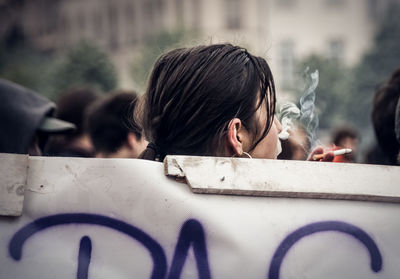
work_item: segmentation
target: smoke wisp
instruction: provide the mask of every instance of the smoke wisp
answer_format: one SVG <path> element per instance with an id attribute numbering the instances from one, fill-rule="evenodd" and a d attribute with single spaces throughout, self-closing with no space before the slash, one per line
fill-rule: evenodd
<path id="1" fill-rule="evenodd" d="M 318 70 L 316 70 L 310 74 L 308 73 L 309 67 L 305 71 L 305 85 L 304 92 L 300 100 L 300 121 L 304 127 L 306 129 L 311 149 L 315 147 L 319 142 L 316 136 L 316 131 L 318 127 L 319 123 L 318 115 L 314 112 L 315 106 L 315 98 L 316 96 L 315 91 L 318 85 L 319 81 L 319 74 Z"/>
<path id="2" fill-rule="evenodd" d="M 318 69 L 311 73 L 308 72 L 309 68 L 304 71 L 304 80 L 305 84 L 300 99 L 300 109 L 293 103 L 289 102 L 285 103 L 280 106 L 279 115 L 282 127 L 282 132 L 278 135 L 281 140 L 286 140 L 289 136 L 289 132 L 293 127 L 293 121 L 298 119 L 300 123 L 305 129 L 309 143 L 309 146 L 312 150 L 316 145 L 320 144 L 316 136 L 316 131 L 318 127 L 319 123 L 318 115 L 315 112 L 315 103 L 316 93 L 315 91 L 319 82 L 319 74 Z M 302 143 L 301 146 L 305 149 Z"/>

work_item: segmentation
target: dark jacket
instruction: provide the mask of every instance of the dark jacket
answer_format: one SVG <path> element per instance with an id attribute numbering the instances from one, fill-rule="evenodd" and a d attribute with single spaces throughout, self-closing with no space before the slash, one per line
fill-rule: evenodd
<path id="1" fill-rule="evenodd" d="M 36 93 L 30 90 L 9 81 L 0 79 L 0 153 L 12 153 L 27 154 L 29 146 L 38 128 L 45 116 L 49 116 L 53 114 L 55 110 L 55 104 Z"/>

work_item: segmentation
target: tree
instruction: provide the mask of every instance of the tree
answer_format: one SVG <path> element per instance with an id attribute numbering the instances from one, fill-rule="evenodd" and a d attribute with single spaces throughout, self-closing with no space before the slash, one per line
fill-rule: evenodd
<path id="1" fill-rule="evenodd" d="M 77 86 L 86 86 L 93 87 L 102 91 L 109 91 L 114 89 L 117 84 L 117 76 L 115 68 L 105 53 L 95 46 L 86 42 L 82 42 L 70 50 L 62 62 L 58 65 L 53 78 L 54 89 L 59 92 Z"/>
<path id="2" fill-rule="evenodd" d="M 313 55 L 302 60 L 297 66 L 300 77 L 306 68 L 309 68 L 309 73 L 318 70 L 319 72 L 319 83 L 316 92 L 315 106 L 316 112 L 319 118 L 319 126 L 323 129 L 327 129 L 344 124 L 346 122 L 345 117 L 346 113 L 345 110 L 352 81 L 351 69 L 345 67 L 337 62 L 321 56 Z M 298 92 L 300 99 L 302 92 Z M 300 88 L 303 86 L 297 86 Z"/>
<path id="3" fill-rule="evenodd" d="M 363 56 L 359 64 L 351 68 L 346 68 L 327 59 L 315 55 L 302 60 L 299 65 L 299 69 L 304 70 L 306 66 L 320 71 L 320 81 L 316 92 L 316 104 L 317 112 L 320 116 L 320 128 L 330 128 L 344 123 L 355 127 L 363 134 L 371 129 L 371 122 L 370 118 L 372 106 L 372 100 L 375 92 L 379 85 L 389 79 L 393 71 L 400 66 L 400 20 L 397 18 L 400 13 L 400 5 L 393 3 L 387 10 L 386 14 L 378 24 L 377 29 L 371 49 Z"/>
<path id="4" fill-rule="evenodd" d="M 50 80 L 51 73 L 54 65 L 52 54 L 42 52 L 36 49 L 27 42 L 23 33 L 18 26 L 14 26 L 0 41 L 0 76 L 5 79 L 9 80 L 26 87 L 34 90 L 44 95 L 49 96 L 51 91 Z"/>
<path id="5" fill-rule="evenodd" d="M 347 117 L 356 123 L 360 127 L 366 129 L 370 127 L 370 118 L 374 93 L 379 85 L 389 79 L 393 71 L 400 66 L 400 19 L 399 21 L 400 8 L 399 4 L 393 2 L 387 10 L 386 14 L 382 19 L 376 33 L 373 46 L 363 57 L 361 61 L 354 71 L 355 77 L 353 90 L 350 93 L 351 102 L 348 103 L 347 113 Z"/>
<path id="6" fill-rule="evenodd" d="M 180 30 L 172 32 L 168 32 L 164 31 L 152 37 L 147 40 L 144 47 L 140 50 L 140 54 L 136 56 L 134 61 L 132 64 L 132 73 L 133 79 L 139 88 L 139 89 L 143 90 L 144 89 L 151 70 L 159 56 L 167 51 L 177 47 L 182 46 L 187 39 L 188 34 Z"/>

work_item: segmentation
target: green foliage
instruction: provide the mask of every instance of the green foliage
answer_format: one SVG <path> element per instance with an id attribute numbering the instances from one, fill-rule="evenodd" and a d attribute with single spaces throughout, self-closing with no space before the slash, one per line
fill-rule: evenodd
<path id="1" fill-rule="evenodd" d="M 378 29 L 374 40 L 374 44 L 370 51 L 366 53 L 360 63 L 354 70 L 355 80 L 354 88 L 351 93 L 353 107 L 348 109 L 348 117 L 355 120 L 356 124 L 363 128 L 370 124 L 370 113 L 372 109 L 372 101 L 374 93 L 379 85 L 388 80 L 396 68 L 400 67 L 400 19 L 399 21 L 400 7 L 398 4 L 391 4 L 393 5 L 389 8 Z"/>
<path id="2" fill-rule="evenodd" d="M 57 99 L 57 95 L 61 92 L 69 88 L 77 86 L 88 86 L 93 87 L 102 91 L 109 91 L 114 89 L 117 84 L 117 75 L 114 67 L 109 60 L 106 54 L 102 52 L 96 47 L 84 42 L 80 43 L 64 56 L 60 59 L 51 54 L 42 52 L 26 44 L 24 40 L 20 40 L 16 43 L 8 45 L 6 39 L 0 43 L 0 76 L 4 78 L 36 91 L 41 94 L 51 99 Z"/>
<path id="3" fill-rule="evenodd" d="M 164 31 L 157 35 L 152 37 L 147 40 L 144 47 L 140 50 L 138 55 L 135 58 L 131 68 L 133 79 L 137 85 L 140 90 L 144 89 L 148 78 L 151 71 L 155 63 L 159 56 L 167 51 L 177 47 L 181 47 L 187 39 L 188 34 L 182 31 L 178 30 L 179 31 L 169 32 Z"/>
<path id="4" fill-rule="evenodd" d="M 78 86 L 86 86 L 93 87 L 106 92 L 114 89 L 117 84 L 117 76 L 115 68 L 108 58 L 106 54 L 101 51 L 97 47 L 86 42 L 81 42 L 69 52 L 63 60 L 57 67 L 53 77 L 54 87 L 56 91 L 61 91 Z"/>
<path id="5" fill-rule="evenodd" d="M 320 81 L 316 91 L 316 107 L 320 120 L 320 128 L 332 128 L 336 126 L 345 124 L 356 127 L 361 132 L 371 130 L 371 121 L 370 117 L 371 113 L 373 95 L 379 85 L 390 78 L 393 71 L 400 66 L 400 20 L 397 18 L 400 13 L 400 9 L 398 5 L 394 5 L 388 9 L 387 13 L 378 26 L 372 47 L 362 58 L 359 64 L 352 68 L 347 68 L 340 65 L 323 57 L 317 56 L 308 57 L 300 62 L 298 67 L 302 72 L 308 65 L 312 71 L 318 68 L 320 75 Z"/>
<path id="6" fill-rule="evenodd" d="M 49 96 L 51 91 L 50 80 L 50 76 L 53 66 L 53 62 L 51 56 L 36 50 L 27 45 L 18 44 L 11 47 L 6 46 L 5 42 L 0 42 L 0 77 L 9 80 L 36 91 L 44 95 Z"/>
<path id="7" fill-rule="evenodd" d="M 316 90 L 316 100 L 315 102 L 316 112 L 319 116 L 320 128 L 329 128 L 343 124 L 345 121 L 345 108 L 344 104 L 348 102 L 348 98 L 352 80 L 351 70 L 344 67 L 336 62 L 323 57 L 321 56 L 313 55 L 306 58 L 299 63 L 298 68 L 299 73 L 303 72 L 309 66 L 309 73 L 318 70 L 319 72 L 319 84 Z"/>

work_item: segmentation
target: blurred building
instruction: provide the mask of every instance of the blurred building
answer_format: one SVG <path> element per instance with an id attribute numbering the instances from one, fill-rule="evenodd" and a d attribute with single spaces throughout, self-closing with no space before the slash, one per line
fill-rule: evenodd
<path id="1" fill-rule="evenodd" d="M 242 45 L 267 58 L 275 75 L 278 90 L 290 92 L 294 85 L 294 68 L 296 60 L 312 53 L 322 54 L 347 65 L 354 64 L 370 46 L 376 25 L 390 1 L 370 0 L 0 0 L 0 38 L 14 30 L 21 30 L 29 42 L 42 50 L 63 51 L 83 39 L 95 42 L 109 52 L 121 74 L 122 87 L 132 85 L 129 76 L 130 62 L 135 49 L 142 45 L 147 38 L 163 30 L 171 31 L 180 28 L 197 31 L 201 38 L 199 43 L 218 42 L 229 42 Z"/>

